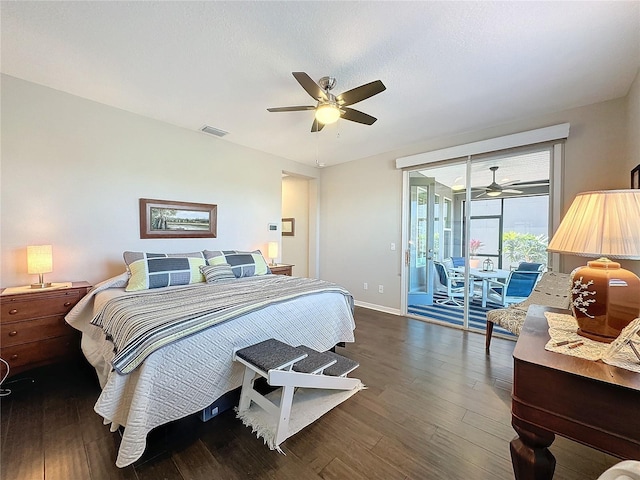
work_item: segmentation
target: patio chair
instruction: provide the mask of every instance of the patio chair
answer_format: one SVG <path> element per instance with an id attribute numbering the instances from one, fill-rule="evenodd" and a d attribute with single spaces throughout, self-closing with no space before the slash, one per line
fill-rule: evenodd
<path id="1" fill-rule="evenodd" d="M 566 309 L 570 308 L 571 298 L 571 288 L 572 286 L 571 275 L 567 274 L 552 272 L 545 272 L 535 286 L 532 293 L 522 302 L 510 305 L 506 308 L 491 310 L 487 312 L 486 336 L 486 343 L 485 347 L 488 354 L 490 346 L 494 325 L 501 327 L 515 335 L 519 336 L 526 317 L 529 306 L 534 304 L 557 308 Z"/>
<path id="2" fill-rule="evenodd" d="M 487 300 L 505 307 L 511 304 L 522 302 L 530 295 L 542 272 L 536 271 L 524 271 L 516 270 L 510 272 L 508 277 L 504 282 L 493 279 L 485 280 L 488 282 L 487 289 Z"/>
<path id="3" fill-rule="evenodd" d="M 465 262 L 465 258 L 463 257 L 450 257 L 454 268 L 457 267 L 464 267 L 466 263 Z"/>
<path id="4" fill-rule="evenodd" d="M 539 272 L 543 270 L 544 265 L 542 263 L 522 262 L 521 262 L 516 269 L 516 271 L 535 271 Z"/>
<path id="5" fill-rule="evenodd" d="M 464 276 L 453 273 L 455 272 L 448 271 L 444 264 L 440 262 L 434 261 L 437 276 L 442 287 L 435 289 L 447 295 L 447 299 L 436 300 L 436 303 L 442 305 L 450 305 L 458 307 L 462 307 L 464 305 L 456 298 L 464 298 L 464 294 L 466 286 L 464 280 Z M 472 290 L 470 294 L 472 296 Z"/>

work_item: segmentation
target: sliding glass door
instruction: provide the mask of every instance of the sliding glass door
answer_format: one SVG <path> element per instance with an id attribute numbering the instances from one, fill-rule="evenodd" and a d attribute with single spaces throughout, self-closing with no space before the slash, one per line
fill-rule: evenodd
<path id="1" fill-rule="evenodd" d="M 433 280 L 431 276 L 434 246 L 435 204 L 434 179 L 423 175 L 418 172 L 411 172 L 409 182 L 409 227 L 408 235 L 409 241 L 405 251 L 405 257 L 408 269 L 408 304 L 421 304 L 428 305 L 433 303 Z"/>
<path id="2" fill-rule="evenodd" d="M 444 322 L 464 328 L 484 329 L 486 324 L 486 310 L 500 307 L 490 302 L 488 286 L 491 279 L 506 281 L 509 271 L 525 261 L 547 264 L 546 244 L 550 230 L 549 211 L 551 157 L 552 149 L 546 148 L 481 158 L 453 161 L 444 164 L 416 169 L 406 174 L 404 212 L 405 264 L 404 273 L 406 297 L 406 311 L 408 315 L 437 322 Z"/>
<path id="3" fill-rule="evenodd" d="M 464 282 L 463 253 L 460 242 L 463 236 L 462 227 L 462 199 L 459 192 L 464 190 L 463 179 L 466 166 L 460 163 L 454 171 L 428 170 L 410 172 L 408 180 L 408 196 L 405 200 L 408 216 L 405 252 L 407 287 L 407 309 L 409 313 L 436 321 L 453 322 L 460 326 L 464 326 L 464 310 L 470 284 Z"/>

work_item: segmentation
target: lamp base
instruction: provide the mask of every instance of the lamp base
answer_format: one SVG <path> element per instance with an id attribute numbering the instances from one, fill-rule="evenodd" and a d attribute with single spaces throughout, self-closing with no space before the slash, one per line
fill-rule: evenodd
<path id="1" fill-rule="evenodd" d="M 35 283 L 30 285 L 31 288 L 34 289 L 38 289 L 47 288 L 52 286 L 52 283 L 50 282 L 46 282 L 42 283 Z"/>
<path id="2" fill-rule="evenodd" d="M 578 334 L 587 338 L 601 342 L 609 343 L 619 336 L 623 328 L 636 318 L 640 317 L 640 278 L 630 271 L 620 268 L 620 264 L 605 258 L 588 262 L 586 267 L 579 267 L 572 272 L 573 285 L 572 290 L 572 311 L 579 325 Z"/>

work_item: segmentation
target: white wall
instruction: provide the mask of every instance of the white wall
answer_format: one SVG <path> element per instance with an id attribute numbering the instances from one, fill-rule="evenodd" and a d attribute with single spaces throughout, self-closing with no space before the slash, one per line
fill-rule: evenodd
<path id="1" fill-rule="evenodd" d="M 94 283 L 124 271 L 123 251 L 181 252 L 208 249 L 262 249 L 265 254 L 268 241 L 280 241 L 280 231 L 268 232 L 268 223 L 281 224 L 281 174 L 283 170 L 314 178 L 319 170 L 254 150 L 234 145 L 222 139 L 177 127 L 7 76 L 2 76 L 1 217 L 1 283 L 3 287 L 29 284 L 37 278 L 26 273 L 26 245 L 53 244 L 54 272 L 45 276 L 46 280 L 59 282 L 85 280 Z M 218 239 L 139 239 L 138 198 L 218 204 Z"/>
<path id="2" fill-rule="evenodd" d="M 294 276 L 307 277 L 309 260 L 309 179 L 293 176 L 288 176 L 282 179 L 282 218 L 295 218 L 294 236 L 282 236 L 281 253 L 281 263 L 294 265 L 292 271 Z"/>
<path id="3" fill-rule="evenodd" d="M 640 67 L 628 95 L 628 108 L 627 113 L 629 148 L 629 153 L 627 165 L 627 170 L 630 171 L 638 165 L 640 165 Z"/>
<path id="4" fill-rule="evenodd" d="M 400 272 L 402 259 L 401 232 L 401 172 L 394 168 L 395 158 L 566 122 L 571 123 L 571 132 L 565 146 L 565 177 L 562 209 L 564 213 L 577 193 L 587 190 L 629 188 L 629 136 L 638 135 L 628 129 L 627 107 L 630 101 L 635 102 L 638 98 L 636 84 L 634 97 L 628 97 L 529 119 L 515 120 L 509 124 L 453 137 L 431 140 L 395 151 L 328 168 L 323 171 L 320 195 L 321 201 L 321 234 L 320 267 L 321 277 L 341 284 L 350 290 L 358 302 L 373 304 L 390 311 L 399 311 L 401 304 Z M 585 262 L 585 258 L 565 256 L 562 270 L 568 272 Z M 622 262 L 625 267 L 640 273 L 640 262 Z M 378 294 L 377 285 L 384 285 L 384 294 Z M 394 253 L 389 247 L 392 241 L 398 248 Z M 369 291 L 362 290 L 365 282 L 369 283 Z"/>

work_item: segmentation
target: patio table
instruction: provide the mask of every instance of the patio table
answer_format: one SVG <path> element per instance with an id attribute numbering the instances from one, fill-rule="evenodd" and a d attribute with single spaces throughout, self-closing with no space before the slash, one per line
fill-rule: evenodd
<path id="1" fill-rule="evenodd" d="M 475 279 L 482 280 L 482 307 L 486 307 L 488 292 L 488 280 L 505 279 L 509 276 L 510 270 L 497 269 L 486 271 L 481 269 L 469 268 L 469 277 Z M 453 271 L 463 274 L 465 273 L 467 267 L 457 267 L 453 268 Z"/>

